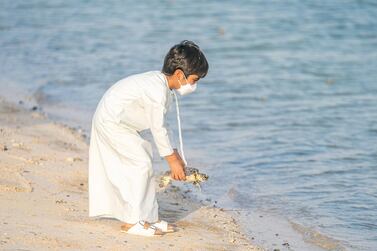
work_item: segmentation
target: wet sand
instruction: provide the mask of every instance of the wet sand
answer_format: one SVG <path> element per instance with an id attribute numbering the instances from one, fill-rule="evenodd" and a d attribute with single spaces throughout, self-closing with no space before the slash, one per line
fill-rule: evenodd
<path id="1" fill-rule="evenodd" d="M 171 186 L 167 189 L 159 189 L 158 196 L 160 218 L 174 223 L 179 227 L 176 233 L 168 233 L 161 237 L 143 237 L 120 233 L 121 222 L 115 219 L 88 217 L 88 190 L 87 181 L 88 147 L 86 135 L 68 126 L 52 121 L 37 110 L 23 108 L 22 105 L 10 103 L 0 97 L 0 234 L 0 250 L 191 250 L 264 250 L 250 242 L 233 216 L 220 208 L 206 205 L 191 198 L 188 191 L 182 191 L 176 186 Z"/>

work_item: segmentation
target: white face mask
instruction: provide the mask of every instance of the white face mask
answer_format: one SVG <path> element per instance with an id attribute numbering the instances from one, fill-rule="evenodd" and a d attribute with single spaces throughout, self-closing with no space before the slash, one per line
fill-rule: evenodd
<path id="1" fill-rule="evenodd" d="M 178 78 L 178 82 L 180 83 L 181 87 L 177 89 L 176 90 L 181 96 L 189 94 L 195 91 L 197 87 L 197 84 L 196 83 L 192 85 L 187 82 L 187 77 L 186 79 L 185 74 L 184 76 L 186 80 L 186 84 L 184 85 L 182 85 L 180 81 L 179 80 Z"/>

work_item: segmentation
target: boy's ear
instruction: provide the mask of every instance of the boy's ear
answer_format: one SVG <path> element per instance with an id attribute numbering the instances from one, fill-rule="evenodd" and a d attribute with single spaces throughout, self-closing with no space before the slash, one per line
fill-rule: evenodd
<path id="1" fill-rule="evenodd" d="M 184 72 L 180 69 L 176 69 L 173 74 L 174 75 L 175 75 L 181 79 L 184 77 Z"/>

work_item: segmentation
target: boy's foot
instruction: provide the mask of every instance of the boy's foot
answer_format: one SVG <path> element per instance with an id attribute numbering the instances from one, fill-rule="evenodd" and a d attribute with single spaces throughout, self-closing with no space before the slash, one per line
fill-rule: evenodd
<path id="1" fill-rule="evenodd" d="M 131 234 L 146 236 L 162 236 L 163 234 L 162 230 L 161 230 L 149 223 L 141 220 L 135 224 L 132 224 L 126 223 L 122 225 L 121 226 L 121 232 L 123 232 Z"/>
<path id="2" fill-rule="evenodd" d="M 151 225 L 156 227 L 162 231 L 162 232 L 167 233 L 171 233 L 176 231 L 175 226 L 171 224 L 169 224 L 165 221 L 164 220 L 160 220 L 156 222 L 151 224 Z"/>

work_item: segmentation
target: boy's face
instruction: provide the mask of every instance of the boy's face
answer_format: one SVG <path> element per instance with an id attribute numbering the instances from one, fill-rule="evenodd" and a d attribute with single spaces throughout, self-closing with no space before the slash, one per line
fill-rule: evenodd
<path id="1" fill-rule="evenodd" d="M 199 81 L 199 76 L 195 74 L 191 74 L 193 75 L 189 75 L 187 78 L 187 82 L 191 84 L 193 84 L 197 83 L 198 79 Z"/>

